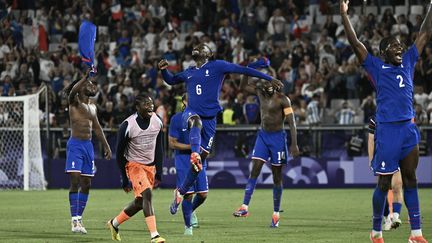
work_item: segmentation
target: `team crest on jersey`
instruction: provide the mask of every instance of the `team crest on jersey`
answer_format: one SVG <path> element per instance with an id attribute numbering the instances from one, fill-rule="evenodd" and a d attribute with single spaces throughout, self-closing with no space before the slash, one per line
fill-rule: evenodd
<path id="1" fill-rule="evenodd" d="M 75 168 L 75 163 L 76 162 L 72 161 L 72 168 Z"/>
<path id="2" fill-rule="evenodd" d="M 386 164 L 383 160 L 381 164 L 382 169 L 385 169 L 385 166 Z"/>
<path id="3" fill-rule="evenodd" d="M 206 74 L 204 75 L 208 77 L 209 75 L 209 70 L 207 68 L 205 72 Z"/>

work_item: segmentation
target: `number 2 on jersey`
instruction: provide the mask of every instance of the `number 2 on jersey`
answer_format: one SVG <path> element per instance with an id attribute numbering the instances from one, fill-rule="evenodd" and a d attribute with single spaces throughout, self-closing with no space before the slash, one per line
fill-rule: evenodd
<path id="1" fill-rule="evenodd" d="M 400 81 L 399 84 L 400 89 L 401 88 L 405 87 L 405 84 L 403 82 L 403 77 L 401 75 L 397 75 L 397 77 L 396 78 Z"/>
<path id="2" fill-rule="evenodd" d="M 197 85 L 196 86 L 196 93 L 197 95 L 201 95 L 202 93 L 201 85 L 199 84 Z"/>

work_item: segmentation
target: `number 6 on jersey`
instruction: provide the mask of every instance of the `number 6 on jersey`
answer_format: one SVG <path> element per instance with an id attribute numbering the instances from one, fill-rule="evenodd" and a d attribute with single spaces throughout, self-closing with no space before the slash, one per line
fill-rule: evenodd
<path id="1" fill-rule="evenodd" d="M 201 95 L 202 93 L 201 85 L 199 84 L 197 85 L 196 86 L 196 93 L 197 95 Z"/>

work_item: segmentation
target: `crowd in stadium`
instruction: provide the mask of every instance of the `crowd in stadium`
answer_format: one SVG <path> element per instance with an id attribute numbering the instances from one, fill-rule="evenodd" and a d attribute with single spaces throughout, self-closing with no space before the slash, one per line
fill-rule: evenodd
<path id="1" fill-rule="evenodd" d="M 283 92 L 291 99 L 298 124 L 364 124 L 375 111 L 374 91 L 365 72 L 353 54 L 343 30 L 337 10 L 338 1 L 307 1 L 289 0 L 268 1 L 258 0 L 186 0 L 182 1 L 166 0 L 138 0 L 16 1 L 1 0 L 0 5 L 0 92 L 2 96 L 14 96 L 32 93 L 45 83 L 50 87 L 51 97 L 50 123 L 55 127 L 67 124 L 67 102 L 62 95 L 62 89 L 84 74 L 77 48 L 78 33 L 81 20 L 86 19 L 92 21 L 98 28 L 96 51 L 99 91 L 95 98 L 98 108 L 100 122 L 104 128 L 115 128 L 134 111 L 133 100 L 136 95 L 142 92 L 151 94 L 155 101 L 156 111 L 167 124 L 170 116 L 181 109 L 181 97 L 185 86 L 170 86 L 163 81 L 157 68 L 157 62 L 163 58 L 168 60 L 170 72 L 179 72 L 194 64 L 191 55 L 192 47 L 201 42 L 206 43 L 212 50 L 216 59 L 222 59 L 245 66 L 257 57 L 268 57 L 272 67 L 262 71 L 280 79 L 284 84 Z M 359 38 L 374 55 L 378 56 L 379 42 L 384 36 L 395 35 L 407 46 L 411 45 L 422 22 L 422 13 L 396 13 L 395 7 L 382 4 L 376 13 L 365 11 L 366 5 L 351 9 L 350 17 Z M 224 109 L 217 123 L 228 125 L 259 123 L 259 105 L 256 98 L 238 89 L 240 76 L 231 75 L 226 77 L 220 97 L 220 103 Z M 416 65 L 414 83 L 417 124 L 432 124 L 432 45 L 427 47 Z M 392 4 L 404 4 L 404 1 L 392 1 Z"/>

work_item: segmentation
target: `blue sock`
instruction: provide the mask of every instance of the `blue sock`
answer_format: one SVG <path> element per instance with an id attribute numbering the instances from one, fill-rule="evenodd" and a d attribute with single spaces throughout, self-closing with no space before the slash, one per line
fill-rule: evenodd
<path id="1" fill-rule="evenodd" d="M 195 182 L 197 178 L 198 173 L 195 172 L 191 170 L 190 169 L 183 183 L 179 189 L 179 191 L 181 195 L 185 195 L 191 187 Z"/>
<path id="2" fill-rule="evenodd" d="M 182 201 L 182 208 L 183 216 L 186 228 L 187 227 L 191 227 L 191 218 L 193 210 L 192 209 L 192 200 L 186 200 L 186 199 Z"/>
<path id="3" fill-rule="evenodd" d="M 283 188 L 282 185 L 274 185 L 273 188 L 273 192 L 274 208 L 274 212 L 279 212 L 280 208 L 281 199 L 282 193 Z"/>
<path id="4" fill-rule="evenodd" d="M 76 192 L 72 193 L 70 191 L 69 196 L 70 207 L 71 217 L 79 216 L 78 215 L 78 197 L 79 193 Z"/>
<path id="5" fill-rule="evenodd" d="M 402 206 L 402 204 L 400 203 L 395 202 L 392 204 L 393 208 L 393 212 L 396 213 L 400 214 Z"/>
<path id="6" fill-rule="evenodd" d="M 378 231 L 382 231 L 382 220 L 385 204 L 388 191 L 383 191 L 377 187 L 376 186 L 373 196 L 373 230 Z"/>
<path id="7" fill-rule="evenodd" d="M 197 127 L 192 127 L 190 130 L 189 138 L 191 147 L 191 151 L 193 152 L 200 153 L 201 137 L 201 129 Z"/>
<path id="8" fill-rule="evenodd" d="M 85 194 L 81 192 L 80 191 L 78 198 L 78 216 L 82 216 L 84 210 L 86 206 L 87 200 L 88 200 L 89 194 Z"/>
<path id="9" fill-rule="evenodd" d="M 247 186 L 246 184 L 244 199 L 243 204 L 248 205 L 250 201 L 256 185 L 257 181 L 257 179 L 255 178 L 249 178 L 248 181 Z"/>
<path id="10" fill-rule="evenodd" d="M 386 217 L 390 214 L 389 204 L 387 200 L 386 200 L 384 209 L 383 216 Z"/>
<path id="11" fill-rule="evenodd" d="M 198 194 L 194 196 L 192 210 L 195 211 L 206 199 L 206 197 L 203 197 Z"/>
<path id="12" fill-rule="evenodd" d="M 416 230 L 421 229 L 421 224 L 420 211 L 418 195 L 417 187 L 413 188 L 404 188 L 404 199 L 406 206 L 408 210 L 409 218 L 410 218 L 411 230 Z"/>

